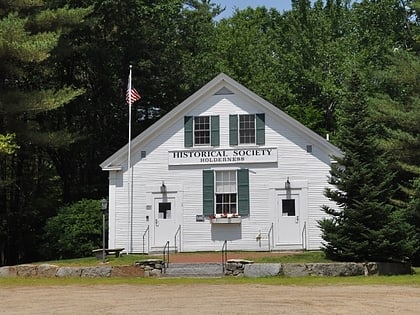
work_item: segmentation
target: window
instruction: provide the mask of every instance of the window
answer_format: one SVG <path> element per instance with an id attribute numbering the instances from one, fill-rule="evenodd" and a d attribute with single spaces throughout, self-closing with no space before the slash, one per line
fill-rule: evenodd
<path id="1" fill-rule="evenodd" d="M 198 117 L 194 117 L 194 144 L 197 145 L 209 145 L 210 143 L 210 117 L 208 116 L 196 116 Z"/>
<path id="2" fill-rule="evenodd" d="M 255 115 L 239 115 L 239 143 L 242 144 L 250 144 L 255 143 Z"/>
<path id="3" fill-rule="evenodd" d="M 217 146 L 219 145 L 219 116 L 184 116 L 184 143 L 185 147 L 202 146 L 206 145 Z"/>
<path id="4" fill-rule="evenodd" d="M 216 190 L 215 194 L 216 200 L 216 205 L 215 214 L 237 214 L 237 198 L 236 171 L 216 171 Z"/>
<path id="5" fill-rule="evenodd" d="M 159 219 L 171 219 L 171 203 L 169 202 L 160 202 L 159 205 Z"/>
<path id="6" fill-rule="evenodd" d="M 240 169 L 236 170 L 222 171 L 207 170 L 203 170 L 203 212 L 204 216 L 211 216 L 215 214 L 237 214 L 240 216 L 245 216 L 249 215 L 249 173 L 248 169 Z"/>
<path id="7" fill-rule="evenodd" d="M 240 144 L 250 144 L 265 145 L 265 114 L 263 113 L 261 114 L 253 114 L 231 115 L 229 117 L 229 139 L 230 145 L 234 146 Z"/>
<path id="8" fill-rule="evenodd" d="M 282 216 L 295 216 L 296 211 L 295 210 L 295 199 L 283 199 L 282 202 Z"/>

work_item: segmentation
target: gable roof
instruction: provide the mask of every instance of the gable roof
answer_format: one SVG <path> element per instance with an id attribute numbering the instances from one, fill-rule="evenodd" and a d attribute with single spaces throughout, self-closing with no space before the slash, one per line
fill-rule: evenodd
<path id="1" fill-rule="evenodd" d="M 225 74 L 221 73 L 165 115 L 131 141 L 131 151 L 134 152 L 143 144 L 156 135 L 159 129 L 169 125 L 187 113 L 197 104 L 202 100 L 214 94 L 237 94 L 249 99 L 254 102 L 258 103 L 268 114 L 299 135 L 306 139 L 311 143 L 316 145 L 322 150 L 331 156 L 341 156 L 342 152 L 338 148 L 322 137 L 276 107 Z M 128 143 L 99 165 L 104 171 L 121 170 L 121 163 L 126 162 L 128 151 Z"/>

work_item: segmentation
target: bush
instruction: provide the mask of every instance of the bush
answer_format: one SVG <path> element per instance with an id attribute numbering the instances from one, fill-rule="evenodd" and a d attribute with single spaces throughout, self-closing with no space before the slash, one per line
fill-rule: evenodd
<path id="1" fill-rule="evenodd" d="M 45 243 L 41 250 L 46 259 L 62 259 L 84 257 L 92 255 L 92 249 L 102 247 L 102 217 L 100 205 L 100 201 L 83 199 L 71 205 L 65 206 L 59 209 L 58 214 L 47 221 L 45 228 Z"/>

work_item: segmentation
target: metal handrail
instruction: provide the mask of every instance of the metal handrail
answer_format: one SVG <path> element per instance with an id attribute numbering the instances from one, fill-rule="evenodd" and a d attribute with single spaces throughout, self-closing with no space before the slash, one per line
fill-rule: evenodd
<path id="1" fill-rule="evenodd" d="M 273 229 L 274 223 L 271 223 L 270 230 L 269 228 L 268 235 L 268 250 L 271 251 L 271 239 L 273 236 Z M 273 242 L 274 244 L 274 239 Z"/>
<path id="2" fill-rule="evenodd" d="M 225 240 L 223 244 L 221 252 L 222 254 L 222 266 L 223 274 L 225 273 L 227 258 L 227 240 Z"/>
<path id="3" fill-rule="evenodd" d="M 150 246 L 150 226 L 148 225 L 144 233 L 143 234 L 143 252 L 141 253 L 145 254 L 145 237 L 147 233 L 148 238 L 147 245 L 148 243 L 147 252 L 149 252 Z"/>
<path id="4" fill-rule="evenodd" d="M 304 226 L 302 230 L 302 249 L 305 250 L 307 246 L 306 231 L 306 220 L 304 223 Z"/>
<path id="5" fill-rule="evenodd" d="M 174 250 L 176 254 L 178 252 L 177 243 L 177 236 L 179 233 L 179 247 L 181 250 L 181 232 L 180 234 L 181 229 L 181 225 L 179 225 L 177 230 L 174 236 L 174 247 L 175 245 Z"/>
<path id="6" fill-rule="evenodd" d="M 167 241 L 163 249 L 163 263 L 164 273 L 166 273 L 166 268 L 168 267 L 169 263 L 169 246 L 170 242 L 168 241 Z"/>

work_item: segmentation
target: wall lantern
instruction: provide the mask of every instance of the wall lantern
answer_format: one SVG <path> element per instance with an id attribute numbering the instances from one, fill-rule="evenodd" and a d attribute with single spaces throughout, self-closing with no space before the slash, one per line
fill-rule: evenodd
<path id="1" fill-rule="evenodd" d="M 163 194 L 167 192 L 167 189 L 165 183 L 164 185 L 164 181 L 162 181 L 162 185 L 160 187 L 160 192 Z"/>
<path id="2" fill-rule="evenodd" d="M 291 184 L 289 178 L 290 177 L 288 177 L 285 183 L 285 189 L 288 190 L 291 188 Z"/>
<path id="3" fill-rule="evenodd" d="M 108 204 L 108 202 L 106 198 L 103 198 L 100 200 L 100 204 L 102 212 L 105 212 L 107 208 Z"/>

